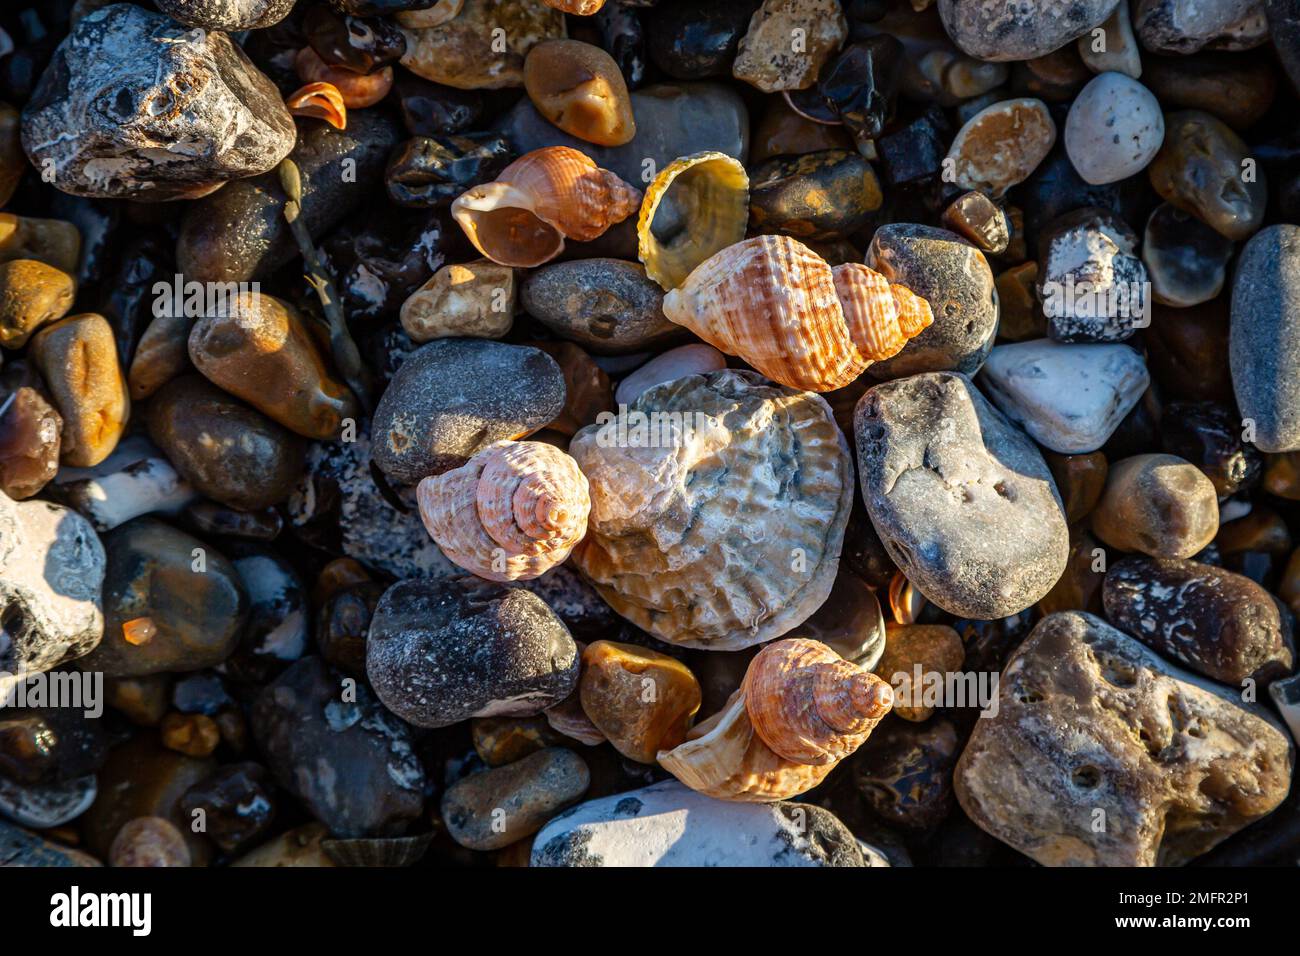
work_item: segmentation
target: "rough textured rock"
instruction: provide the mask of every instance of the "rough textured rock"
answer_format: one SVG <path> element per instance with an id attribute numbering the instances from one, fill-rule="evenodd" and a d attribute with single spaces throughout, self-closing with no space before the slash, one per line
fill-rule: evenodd
<path id="1" fill-rule="evenodd" d="M 372 618 L 367 648 L 367 675 L 386 708 L 419 727 L 443 727 L 475 716 L 534 715 L 566 697 L 576 688 L 580 667 L 577 648 L 564 624 L 539 597 L 521 588 L 505 588 L 467 577 L 458 582 L 402 581 L 390 588 L 379 601 Z"/>
<path id="2" fill-rule="evenodd" d="M 982 252 L 953 232 L 922 225 L 898 223 L 880 227 L 873 237 L 865 259 L 867 265 L 928 300 L 935 322 L 907 343 L 898 355 L 868 367 L 868 373 L 873 379 L 884 380 L 918 373 L 950 370 L 973 376 L 983 363 L 993 345 L 997 329 L 998 315 L 993 274 Z"/>
<path id="3" fill-rule="evenodd" d="M 854 416 L 862 492 L 870 517 L 891 558 L 928 599 L 953 614 L 984 619 L 1007 617 L 1033 604 L 1049 591 L 1064 570 L 1069 544 L 1063 509 L 1049 470 L 1034 444 L 985 400 L 966 377 L 953 373 L 928 373 L 875 386 L 861 398 Z"/>
<path id="4" fill-rule="evenodd" d="M 699 867 L 740 866 L 763 867 L 867 866 L 856 839 L 836 816 L 818 806 L 794 803 L 744 804 L 715 800 L 693 791 L 676 781 L 665 781 L 642 789 L 613 795 L 579 805 L 546 824 L 533 843 L 531 866 L 592 867 Z"/>
<path id="5" fill-rule="evenodd" d="M 250 729 L 279 783 L 304 803 L 308 810 L 338 837 L 398 835 L 423 811 L 425 772 L 412 747 L 412 730 L 382 707 L 363 682 L 353 682 L 348 696 L 342 677 L 332 674 L 319 658 L 312 656 L 299 660 L 260 693 L 251 711 Z"/>
<path id="6" fill-rule="evenodd" d="M 1151 52 L 1182 55 L 1192 54 L 1204 49 L 1241 50 L 1253 48 L 1268 41 L 1268 28 L 1264 3 L 1260 0 L 1137 0 L 1133 13 L 1134 28 L 1144 47 Z"/>
<path id="7" fill-rule="evenodd" d="M 1113 565 L 1106 574 L 1103 592 L 1106 614 L 1111 623 L 1158 651 L 1202 675 L 1239 688 L 1248 677 L 1264 685 L 1291 672 L 1296 661 L 1289 619 L 1285 620 L 1271 594 L 1246 576 L 1194 561 L 1127 558 Z"/>
<path id="8" fill-rule="evenodd" d="M 161 12 L 186 25 L 213 30 L 235 31 L 271 27 L 285 18 L 293 7 L 295 0 L 154 0 Z"/>
<path id="9" fill-rule="evenodd" d="M 90 523 L 68 508 L 40 500 L 18 503 L 0 493 L 0 699 L 25 675 L 42 672 L 90 652 L 102 637 L 104 625 L 100 592 L 105 570 L 105 553 Z"/>
<path id="10" fill-rule="evenodd" d="M 1242 417 L 1254 422 L 1254 444 L 1264 452 L 1300 451 L 1300 225 L 1274 225 L 1260 231 L 1247 243 L 1238 260 L 1232 293 L 1229 347 L 1229 359 L 1234 389 Z"/>
<path id="11" fill-rule="evenodd" d="M 746 33 L 740 40 L 732 69 L 733 75 L 765 92 L 806 89 L 814 83 L 822 67 L 839 48 L 848 35 L 847 21 L 838 0 L 765 0 L 753 15 Z M 796 48 L 792 40 L 796 35 L 804 38 L 803 48 Z"/>
<path id="12" fill-rule="evenodd" d="M 228 180 L 271 170 L 294 146 L 295 126 L 275 87 L 224 33 L 191 29 L 133 4 L 118 2 L 80 18 L 58 49 L 24 109 L 22 139 L 27 154 L 38 170 L 50 159 L 57 188 L 81 196 L 159 200 L 197 197 L 212 191 Z"/>
<path id="13" fill-rule="evenodd" d="M 457 467 L 492 441 L 522 438 L 552 422 L 563 409 L 566 392 L 563 374 L 554 359 L 537 349 L 474 339 L 447 339 L 429 343 L 412 354 L 395 374 L 377 405 L 372 426 L 372 453 L 375 464 L 398 483 L 414 484 L 424 477 Z"/>
<path id="14" fill-rule="evenodd" d="M 0 821 L 0 867 L 94 867 L 103 865 L 99 860 L 81 851 L 46 840 L 35 834 L 4 821 Z"/>
<path id="15" fill-rule="evenodd" d="M 416 74 L 434 82 L 461 89 L 492 89 L 524 86 L 523 65 L 528 51 L 541 40 L 566 37 L 564 14 L 538 0 L 465 0 L 457 15 L 435 26 L 403 28 L 408 43 L 400 64 Z M 504 35 L 504 50 L 498 46 Z"/>
<path id="16" fill-rule="evenodd" d="M 961 806 L 977 825 L 1044 865 L 1142 866 L 1183 864 L 1277 807 L 1287 794 L 1294 756 L 1286 732 L 1261 706 L 1242 704 L 1238 695 L 1169 664 L 1149 649 L 1089 614 L 1065 611 L 1043 619 L 1009 660 L 1001 682 L 998 716 L 978 721 L 958 764 L 954 786 Z"/>
<path id="17" fill-rule="evenodd" d="M 1027 3 L 1007 3 L 1002 0 L 938 0 L 939 11 L 948 34 L 963 51 L 977 58 L 996 61 L 1029 59 L 1044 56 L 1106 21 L 1119 0 L 1033 0 Z"/>
<path id="18" fill-rule="evenodd" d="M 469 849 L 484 851 L 502 848 L 536 832 L 556 813 L 580 799 L 590 783 L 590 773 L 584 761 L 573 751 L 561 748 L 546 748 L 509 764 L 465 777 L 448 788 L 441 801 L 441 816 L 452 838 Z"/>
<path id="19" fill-rule="evenodd" d="M 979 382 L 992 402 L 1045 448 L 1064 454 L 1088 453 L 1101 448 L 1140 399 L 1151 381 L 1140 354 L 1123 344 L 1061 344 L 1045 339 L 995 346 L 981 371 Z"/>

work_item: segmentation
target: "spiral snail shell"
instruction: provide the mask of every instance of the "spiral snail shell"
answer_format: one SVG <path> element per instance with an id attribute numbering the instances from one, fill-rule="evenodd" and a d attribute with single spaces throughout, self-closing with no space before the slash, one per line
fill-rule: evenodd
<path id="1" fill-rule="evenodd" d="M 682 285 L 666 294 L 663 307 L 667 319 L 686 327 L 720 351 L 740 357 L 771 380 L 793 388 L 824 392 L 848 386 L 873 362 L 889 358 L 934 321 L 928 301 L 860 263 L 832 267 L 799 241 L 785 236 L 765 235 L 743 240 L 716 253 L 693 270 Z"/>
<path id="2" fill-rule="evenodd" d="M 426 529 L 449 560 L 482 578 L 499 582 L 531 580 L 564 561 L 585 535 L 590 507 L 588 482 L 573 459 L 552 445 L 540 442 L 499 441 L 485 447 L 462 466 L 422 480 L 417 488 L 418 508 Z"/>
<path id="3" fill-rule="evenodd" d="M 582 152 L 565 146 L 550 146 L 529 152 L 508 166 L 495 181 L 472 187 L 452 202 L 452 214 L 474 246 L 492 261 L 512 267 L 534 267 L 549 261 L 563 250 L 566 238 L 590 242 L 638 209 L 642 193 L 609 171 L 599 167 Z"/>
<path id="4" fill-rule="evenodd" d="M 856 751 L 892 706 L 893 696 L 889 685 L 863 668 L 846 661 L 821 642 L 795 638 L 779 640 L 765 647 L 750 663 L 740 688 L 722 710 L 691 730 L 683 744 L 658 754 L 659 763 L 690 788 L 719 799 L 756 802 L 782 800 L 806 792 L 821 782 L 839 761 Z"/>

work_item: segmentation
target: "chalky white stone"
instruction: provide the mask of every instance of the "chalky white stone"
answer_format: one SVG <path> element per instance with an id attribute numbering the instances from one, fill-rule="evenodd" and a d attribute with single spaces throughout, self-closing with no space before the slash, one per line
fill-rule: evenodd
<path id="1" fill-rule="evenodd" d="M 1162 110 L 1155 96 L 1142 84 L 1120 72 L 1105 72 L 1094 78 L 1081 91 L 1071 107 L 1065 124 L 1064 141 L 1068 156 L 1082 179 L 1093 185 L 1113 183 L 1141 172 L 1153 159 L 1163 143 L 1165 128 Z"/>
<path id="2" fill-rule="evenodd" d="M 1096 74 L 1115 71 L 1137 79 L 1141 76 L 1142 67 L 1138 43 L 1134 34 L 1127 0 L 1120 0 L 1119 4 L 1102 26 L 1094 28 L 1079 38 L 1077 44 L 1080 55 L 1086 65 Z"/>
<path id="3" fill-rule="evenodd" d="M 991 400 L 1006 416 L 1021 425 L 1040 445 L 1065 455 L 1093 452 L 1104 444 L 1141 397 L 1151 381 L 1145 364 L 1137 352 L 1123 344 L 1064 344 L 1045 339 L 995 346 L 980 374 L 979 384 Z"/>
<path id="4" fill-rule="evenodd" d="M 551 820 L 536 836 L 530 861 L 533 867 L 792 867 L 889 865 L 878 852 L 864 852 L 849 830 L 829 812 L 816 806 L 784 802 L 766 804 L 720 801 L 695 792 L 675 780 L 586 802 Z"/>

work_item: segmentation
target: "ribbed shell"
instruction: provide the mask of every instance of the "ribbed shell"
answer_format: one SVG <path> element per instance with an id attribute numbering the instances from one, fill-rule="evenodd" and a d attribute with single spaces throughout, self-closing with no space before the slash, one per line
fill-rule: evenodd
<path id="1" fill-rule="evenodd" d="M 451 561 L 485 579 L 501 582 L 532 579 L 564 561 L 585 533 L 590 505 L 588 482 L 572 458 L 546 443 L 502 441 L 486 447 L 457 469 L 423 479 L 416 490 L 419 512 L 428 532 Z"/>
<path id="2" fill-rule="evenodd" d="M 641 193 L 611 172 L 601 168 L 580 151 L 559 145 L 531 151 L 508 166 L 494 182 L 472 187 L 452 202 L 452 214 L 476 248 L 495 263 L 516 267 L 534 267 L 552 259 L 563 249 L 565 238 L 590 242 L 633 213 L 640 203 Z"/>
<path id="3" fill-rule="evenodd" d="M 744 238 L 749 218 L 748 176 L 742 164 L 732 157 L 719 152 L 706 151 L 679 158 L 660 171 L 646 191 L 638 218 L 638 257 L 645 266 L 647 274 L 667 291 L 681 285 L 695 268 L 714 254 Z M 666 208 L 661 221 L 672 217 L 674 232 L 662 240 L 652 231 L 662 203 Z"/>
<path id="4" fill-rule="evenodd" d="M 853 493 L 853 469 L 846 443 L 825 401 L 817 395 L 770 385 L 753 372 L 723 370 L 682 378 L 650 388 L 633 402 L 620 422 L 585 427 L 572 440 L 569 450 L 590 482 L 592 507 L 587 538 L 573 561 L 617 613 L 668 643 L 697 648 L 733 650 L 772 640 L 802 622 L 824 603 L 833 583 Z"/>
<path id="5" fill-rule="evenodd" d="M 836 763 L 856 750 L 892 705 L 892 692 L 888 684 L 868 671 L 846 661 L 823 643 L 805 639 L 788 639 L 767 646 L 751 661 L 742 685 L 748 714 L 756 733 L 779 756 L 797 763 L 817 766 Z"/>
<path id="6" fill-rule="evenodd" d="M 821 392 L 843 388 L 855 380 L 872 362 L 890 357 L 932 321 L 928 302 L 906 290 L 896 291 L 884 277 L 864 266 L 833 268 L 803 244 L 786 236 L 764 235 L 741 241 L 712 256 L 693 271 L 682 286 L 665 295 L 664 314 L 725 353 L 738 356 L 772 380 L 791 387 Z"/>

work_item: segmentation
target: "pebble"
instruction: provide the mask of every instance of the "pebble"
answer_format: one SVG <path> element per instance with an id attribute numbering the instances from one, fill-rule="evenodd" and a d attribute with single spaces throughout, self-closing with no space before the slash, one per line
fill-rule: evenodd
<path id="1" fill-rule="evenodd" d="M 474 263 L 444 265 L 403 303 L 400 313 L 402 326 L 413 343 L 424 343 L 438 338 L 459 337 L 501 338 L 510 331 L 517 305 L 517 287 L 515 271 L 482 258 Z"/>
<path id="2" fill-rule="evenodd" d="M 1046 338 L 1030 341 L 996 346 L 980 372 L 979 384 L 993 404 L 1046 449 L 1064 454 L 1089 453 L 1102 447 L 1137 403 L 1151 381 L 1140 354 L 1123 344 L 1061 344 Z"/>
<path id="3" fill-rule="evenodd" d="M 840 47 L 848 35 L 847 22 L 838 0 L 765 0 L 752 17 L 747 31 L 740 41 L 732 68 L 732 75 L 766 93 L 805 89 L 815 82 L 822 67 Z M 804 40 L 797 50 L 792 40 L 797 35 Z"/>
<path id="4" fill-rule="evenodd" d="M 401 484 L 414 484 L 424 477 L 458 467 L 484 446 L 498 440 L 521 438 L 547 425 L 561 413 L 566 395 L 563 375 L 553 359 L 536 349 L 477 339 L 441 339 L 423 346 L 408 358 L 390 382 L 374 413 L 372 455 L 375 464 L 391 479 Z M 444 374 L 449 367 L 457 370 L 455 377 Z"/>
<path id="5" fill-rule="evenodd" d="M 1166 114 L 1166 134 L 1163 146 L 1148 168 L 1151 185 L 1164 200 L 1190 213 L 1229 239 L 1242 240 L 1249 238 L 1259 229 L 1265 213 L 1268 190 L 1264 170 L 1255 168 L 1248 146 L 1230 127 L 1210 114 L 1195 109 Z"/>
<path id="6" fill-rule="evenodd" d="M 672 78 L 685 80 L 730 76 L 732 64 L 741 38 L 747 31 L 753 14 L 759 5 L 758 0 L 721 0 L 702 6 L 689 0 L 662 0 L 647 21 L 647 50 L 651 59 L 658 68 Z"/>
<path id="7" fill-rule="evenodd" d="M 250 729 L 277 783 L 296 798 L 337 837 L 400 835 L 423 813 L 426 773 L 414 750 L 412 729 L 381 706 L 364 682 L 345 683 L 316 656 L 307 656 L 294 663 L 257 695 L 250 712 Z"/>
<path id="8" fill-rule="evenodd" d="M 618 404 L 630 405 L 643 393 L 656 385 L 672 381 L 688 375 L 701 374 L 726 368 L 726 358 L 721 352 L 707 344 L 697 343 L 678 347 L 662 353 L 633 372 L 620 382 L 614 394 L 615 400 Z"/>
<path id="9" fill-rule="evenodd" d="M 407 43 L 400 65 L 425 79 L 459 89 L 493 89 L 524 86 L 525 57 L 531 48 L 543 40 L 565 37 L 564 14 L 538 0 L 464 0 L 458 14 L 434 26 L 404 27 Z"/>
<path id="10" fill-rule="evenodd" d="M 753 133 L 753 141 L 749 154 L 750 162 L 757 164 L 774 157 L 797 155 L 828 150 L 847 150 L 853 148 L 852 140 L 842 126 L 832 126 L 810 120 L 795 111 L 782 99 L 774 99 L 762 115 Z"/>
<path id="11" fill-rule="evenodd" d="M 884 201 L 879 184 L 871 165 L 855 151 L 827 150 L 790 157 L 778 157 L 764 161 L 750 170 L 750 234 L 784 234 L 806 241 L 824 241 L 845 238 L 860 230 Z"/>
<path id="12" fill-rule="evenodd" d="M 491 717 L 475 718 L 470 721 L 470 731 L 475 752 L 488 767 L 502 767 L 549 747 L 561 744 L 567 739 L 553 729 L 545 716 L 527 717 Z"/>
<path id="13" fill-rule="evenodd" d="M 1007 190 L 1028 178 L 1049 153 L 1057 138 L 1057 128 L 1046 105 L 1039 99 L 1023 98 L 1000 101 L 982 110 L 964 124 L 953 141 L 944 160 L 945 176 L 953 176 L 950 181 L 964 189 L 981 191 L 996 199 L 1002 197 Z"/>
<path id="14" fill-rule="evenodd" d="M 475 185 L 493 180 L 505 169 L 513 157 L 505 138 L 496 134 L 470 133 L 462 135 L 415 136 L 402 144 L 389 162 L 385 172 L 385 182 L 389 198 L 395 203 L 412 208 L 447 209 L 461 193 Z"/>
<path id="15" fill-rule="evenodd" d="M 1044 866 L 1176 866 L 1186 863 L 1278 806 L 1287 794 L 1291 769 L 1290 742 L 1281 726 L 1259 706 L 1242 703 L 1239 692 L 1213 684 L 1167 663 L 1143 645 L 1091 615 L 1074 611 L 1046 616 L 1013 655 L 1000 686 L 998 716 L 978 721 L 956 769 L 955 790 L 963 810 L 978 826 Z M 1022 786 L 1009 793 L 1005 786 L 1007 766 L 1016 766 Z M 1213 797 L 1202 785 L 1213 779 Z M 1099 810 L 1107 826 L 1096 826 Z"/>
<path id="16" fill-rule="evenodd" d="M 70 509 L 42 500 L 15 502 L 0 493 L 0 633 L 0 698 L 25 676 L 43 672 L 90 652 L 99 642 L 105 629 L 100 592 L 105 570 L 105 553 L 90 523 Z"/>
<path id="17" fill-rule="evenodd" d="M 1031 260 L 999 274 L 995 280 L 995 292 L 999 310 L 998 339 L 1015 342 L 1044 337 L 1047 332 L 1047 323 L 1036 293 L 1039 269 L 1036 261 Z"/>
<path id="18" fill-rule="evenodd" d="M 1190 461 L 1211 480 L 1221 500 L 1257 484 L 1262 468 L 1262 456 L 1253 445 L 1243 441 L 1241 421 L 1231 408 L 1211 402 L 1170 402 L 1165 408 L 1161 423 L 1161 444 L 1164 451 Z"/>
<path id="19" fill-rule="evenodd" d="M 1203 0 L 1137 0 L 1133 13 L 1134 28 L 1144 47 L 1154 53 L 1189 55 L 1204 49 L 1245 50 L 1262 45 L 1268 41 L 1268 27 L 1263 4 L 1257 0 L 1216 0 L 1208 3 Z"/>
<path id="20" fill-rule="evenodd" d="M 1046 55 L 1107 21 L 1116 5 L 1116 0 L 1036 0 L 1015 4 L 938 0 L 938 9 L 945 29 L 957 46 L 973 57 L 988 60 L 1026 60 Z"/>
<path id="21" fill-rule="evenodd" d="M 645 268 L 638 263 L 606 258 L 591 258 L 551 264 L 533 271 L 522 284 L 520 296 L 525 311 L 561 337 L 572 340 L 595 354 L 628 354 L 658 347 L 682 337 L 682 330 L 665 317 L 662 306 L 665 291 L 645 274 Z"/>
<path id="22" fill-rule="evenodd" d="M 139 517 L 105 535 L 106 569 L 103 588 L 104 637 L 96 648 L 77 663 L 82 669 L 115 677 L 138 676 L 174 671 L 194 671 L 222 663 L 234 649 L 247 618 L 247 598 L 234 566 L 220 553 L 204 543 L 151 517 Z"/>
<path id="23" fill-rule="evenodd" d="M 530 716 L 567 697 L 576 688 L 580 657 L 566 626 L 542 600 L 523 588 L 504 588 L 469 578 L 444 584 L 415 579 L 397 582 L 382 596 L 372 619 L 367 648 L 367 672 L 377 694 L 389 710 L 418 727 L 444 727 L 475 716 Z M 428 661 L 437 661 L 436 670 L 426 666 Z"/>
<path id="24" fill-rule="evenodd" d="M 1196 554 L 1213 540 L 1219 525 L 1218 499 L 1213 483 L 1191 463 L 1172 455 L 1160 454 L 1141 454 L 1111 463 L 1103 495 L 1091 518 L 1091 530 L 1104 544 L 1122 551 L 1139 551 L 1153 557 L 1183 559 Z"/>
<path id="25" fill-rule="evenodd" d="M 565 379 L 566 397 L 565 406 L 560 415 L 548 425 L 547 431 L 570 437 L 586 425 L 594 423 L 601 412 L 612 411 L 614 404 L 612 389 L 607 375 L 586 352 L 573 343 L 552 341 L 528 343 L 552 356 L 560 366 Z"/>
<path id="26" fill-rule="evenodd" d="M 1051 589 L 1065 566 L 1068 544 L 1064 514 L 1052 478 L 1037 448 L 981 396 L 967 377 L 952 373 L 927 373 L 873 387 L 858 404 L 855 425 L 862 494 L 874 525 L 892 559 L 927 599 L 953 614 L 981 618 L 1002 618 L 1032 605 Z"/>
<path id="27" fill-rule="evenodd" d="M 964 658 L 964 648 L 956 631 L 945 625 L 912 624 L 887 628 L 884 653 L 873 671 L 894 689 L 895 698 L 892 713 L 906 721 L 921 723 L 933 715 L 935 708 L 924 703 L 925 683 L 915 681 L 916 667 L 922 675 L 936 674 L 940 677 L 960 669 Z"/>
<path id="28" fill-rule="evenodd" d="M 1275 100 L 1278 86 L 1277 70 L 1268 58 L 1248 53 L 1203 52 L 1195 56 L 1146 56 L 1143 83 L 1156 95 L 1167 110 L 1199 110 L 1210 113 L 1238 131 L 1249 129 L 1265 115 Z"/>
<path id="29" fill-rule="evenodd" d="M 624 145 L 636 135 L 636 127 L 627 86 L 618 65 L 604 49 L 577 40 L 556 39 L 542 41 L 529 50 L 524 63 L 524 83 L 528 96 L 540 113 L 559 128 L 585 141 L 611 147 Z"/>
<path id="30" fill-rule="evenodd" d="M 1118 72 L 1136 80 L 1142 76 L 1143 64 L 1137 40 L 1133 32 L 1128 0 L 1120 0 L 1107 20 L 1101 25 L 1102 35 L 1097 36 L 1096 27 L 1078 38 L 1077 47 L 1082 60 L 1095 73 Z"/>
<path id="31" fill-rule="evenodd" d="M 211 30 L 235 31 L 268 28 L 283 20 L 292 9 L 294 0 L 156 0 L 156 4 L 161 12 L 186 25 Z"/>
<path id="32" fill-rule="evenodd" d="M 197 375 L 191 374 L 171 380 L 151 398 L 144 416 L 150 437 L 177 470 L 199 493 L 238 510 L 258 510 L 286 499 L 303 469 L 304 441 Z"/>
<path id="33" fill-rule="evenodd" d="M 77 272 L 82 243 L 80 231 L 73 223 L 60 220 L 18 216 L 12 213 L 0 212 L 0 263 L 18 259 L 36 259 L 72 275 Z"/>
<path id="34" fill-rule="evenodd" d="M 264 682 L 288 662 L 298 660 L 308 649 L 310 625 L 308 599 L 303 583 L 294 567 L 276 552 L 265 546 L 232 541 L 227 549 L 248 599 L 249 615 L 237 649 L 222 669 L 237 679 L 252 682 Z"/>
<path id="35" fill-rule="evenodd" d="M 43 328 L 31 340 L 29 353 L 34 365 L 39 369 L 63 421 L 61 436 L 61 460 L 67 465 L 90 466 L 102 462 L 116 446 L 126 426 L 130 410 L 125 378 L 120 367 L 112 331 L 104 317 L 92 313 L 68 317 Z"/>
<path id="36" fill-rule="evenodd" d="M 8 205 L 28 167 L 27 161 L 21 145 L 21 113 L 8 103 L 0 103 L 0 207 Z"/>
<path id="37" fill-rule="evenodd" d="M 1065 509 L 1067 523 L 1072 526 L 1088 516 L 1099 501 L 1105 485 L 1108 469 L 1107 457 L 1101 452 L 1075 455 L 1062 455 L 1048 452 L 1045 459 L 1052 473 Z"/>
<path id="38" fill-rule="evenodd" d="M 74 820 L 86 811 L 98 796 L 96 777 L 92 774 L 70 780 L 24 784 L 0 775 L 0 816 L 5 816 L 21 825 L 41 830 L 60 827 Z M 32 743 L 40 747 L 39 740 Z"/>
<path id="39" fill-rule="evenodd" d="M 186 818 L 195 819 L 195 811 L 202 810 L 206 828 L 205 835 L 225 853 L 234 853 L 267 834 L 276 816 L 279 801 L 266 767 L 254 762 L 242 762 L 225 765 L 188 789 L 181 797 L 178 806 Z"/>
<path id="40" fill-rule="evenodd" d="M 1273 453 L 1300 450 L 1300 312 L 1292 299 L 1297 290 L 1296 276 L 1300 274 L 1300 225 L 1273 225 L 1262 230 L 1244 246 L 1236 267 L 1231 296 L 1231 319 L 1228 357 L 1233 388 L 1244 421 L 1252 425 L 1252 443 L 1262 451 Z"/>
<path id="41" fill-rule="evenodd" d="M 29 159 L 40 170 L 49 159 L 56 187 L 71 194 L 90 197 L 160 200 L 203 197 L 230 180 L 271 170 L 294 146 L 294 124 L 274 85 L 241 54 L 227 35 L 219 31 L 191 30 L 162 15 L 131 4 L 112 4 L 82 17 L 59 46 L 23 113 L 22 140 Z"/>
<path id="42" fill-rule="evenodd" d="M 180 830 L 169 820 L 162 817 L 148 816 L 130 819 L 119 830 L 111 845 L 108 856 L 109 865 L 113 867 L 132 868 L 188 867 L 192 864 L 190 851 Z"/>
<path id="43" fill-rule="evenodd" d="M 1215 299 L 1223 289 L 1227 274 L 1227 267 L 1235 252 L 1235 244 L 1188 213 L 1168 203 L 1163 203 L 1152 212 L 1146 226 L 1142 246 L 1142 258 L 1151 281 L 1153 300 L 1158 303 L 1178 308 L 1195 306 Z"/>
<path id="44" fill-rule="evenodd" d="M 824 643 L 845 659 L 867 670 L 873 670 L 880 661 L 886 642 L 886 625 L 879 600 L 868 583 L 844 566 L 836 575 L 830 594 L 820 608 L 809 618 L 782 636 L 787 639 L 800 638 Z M 846 537 L 846 546 L 855 529 L 851 520 Z"/>
<path id="45" fill-rule="evenodd" d="M 880 381 L 924 372 L 951 371 L 974 376 L 993 347 L 998 316 L 993 274 L 982 253 L 955 233 L 923 225 L 901 223 L 884 225 L 875 232 L 865 258 L 867 265 L 929 301 L 935 321 L 918 335 L 910 339 L 898 355 L 869 366 L 867 375 Z"/>
<path id="46" fill-rule="evenodd" d="M 856 838 L 836 816 L 817 805 L 790 803 L 739 803 L 720 801 L 695 792 L 673 779 L 636 790 L 587 801 L 551 820 L 535 837 L 530 863 L 533 867 L 803 867 L 867 865 Z"/>
<path id="47" fill-rule="evenodd" d="M 954 725 L 950 720 L 941 717 L 918 725 L 900 720 L 885 719 L 858 751 L 853 762 L 853 785 L 868 808 L 886 823 L 913 831 L 923 831 L 935 828 L 948 816 L 953 806 L 953 772 L 961 750 L 961 741 Z"/>
<path id="48" fill-rule="evenodd" d="M 1130 227 L 1116 215 L 1098 207 L 1085 207 L 1056 218 L 1044 229 L 1039 238 L 1040 269 L 1037 289 L 1048 323 L 1049 336 L 1060 342 L 1120 342 L 1150 322 L 1149 280 L 1145 265 L 1137 254 L 1138 239 Z"/>
<path id="49" fill-rule="evenodd" d="M 464 777 L 448 788 L 441 801 L 441 817 L 452 839 L 465 848 L 481 851 L 500 849 L 535 833 L 558 812 L 580 800 L 590 784 L 590 773 L 584 761 L 571 750 L 551 747 L 527 756 L 515 762 Z"/>
<path id="50" fill-rule="evenodd" d="M 38 378 L 30 369 L 15 381 L 9 377 L 9 371 L 19 367 L 11 364 L 0 381 L 0 406 L 3 410 L 0 414 L 0 491 L 12 499 L 19 500 L 29 498 L 41 491 L 58 471 L 61 442 L 62 418 L 50 403 Z M 20 384 L 25 379 L 33 384 Z"/>
<path id="51" fill-rule="evenodd" d="M 1010 226 L 1005 212 L 980 191 L 970 191 L 957 198 L 945 209 L 942 219 L 944 225 L 976 246 L 984 253 L 1000 255 L 1007 251 L 1010 241 Z"/>
<path id="52" fill-rule="evenodd" d="M 1178 398 L 1197 400 L 1233 401 L 1233 389 L 1229 366 L 1222 357 L 1229 354 L 1229 297 L 1223 296 L 1201 306 L 1179 309 L 1164 308 L 1158 305 L 1153 308 L 1151 326 L 1142 333 L 1148 351 L 1148 366 L 1162 393 Z"/>
<path id="53" fill-rule="evenodd" d="M 633 645 L 601 640 L 588 645 L 583 652 L 579 693 L 583 711 L 595 726 L 620 754 L 639 763 L 654 764 L 659 751 L 670 750 L 684 741 L 693 718 L 702 703 L 700 685 L 689 669 L 675 658 Z"/>
<path id="54" fill-rule="evenodd" d="M 0 819 L 0 867 L 95 867 L 102 866 L 101 862 L 91 855 L 60 843 L 44 839 L 36 834 Z"/>
<path id="55" fill-rule="evenodd" d="M 98 465 L 88 469 L 65 468 L 57 476 L 54 489 L 60 500 L 74 508 L 91 522 L 98 532 L 108 531 L 136 517 L 152 513 L 173 514 L 198 497 L 193 488 L 180 477 L 160 451 L 142 436 L 133 435 L 120 442 L 111 455 Z"/>
<path id="56" fill-rule="evenodd" d="M 1103 592 L 1107 619 L 1113 624 L 1169 658 L 1204 676 L 1241 689 L 1248 680 L 1263 685 L 1291 673 L 1296 662 L 1290 622 L 1282 617 L 1274 597 L 1248 577 L 1194 561 L 1127 558 L 1112 565 L 1106 574 Z"/>
<path id="57" fill-rule="evenodd" d="M 50 322 L 62 318 L 72 306 L 76 287 L 75 279 L 66 272 L 34 259 L 14 259 L 0 264 L 0 346 L 18 350 L 25 345 L 33 332 Z"/>
<path id="58" fill-rule="evenodd" d="M 1065 124 L 1064 141 L 1068 156 L 1083 180 L 1093 185 L 1112 183 L 1135 175 L 1145 169 L 1159 150 L 1164 139 L 1164 120 L 1160 104 L 1149 90 L 1131 77 L 1119 72 L 1107 72 L 1099 75 L 1089 82 L 1073 101 Z"/>

